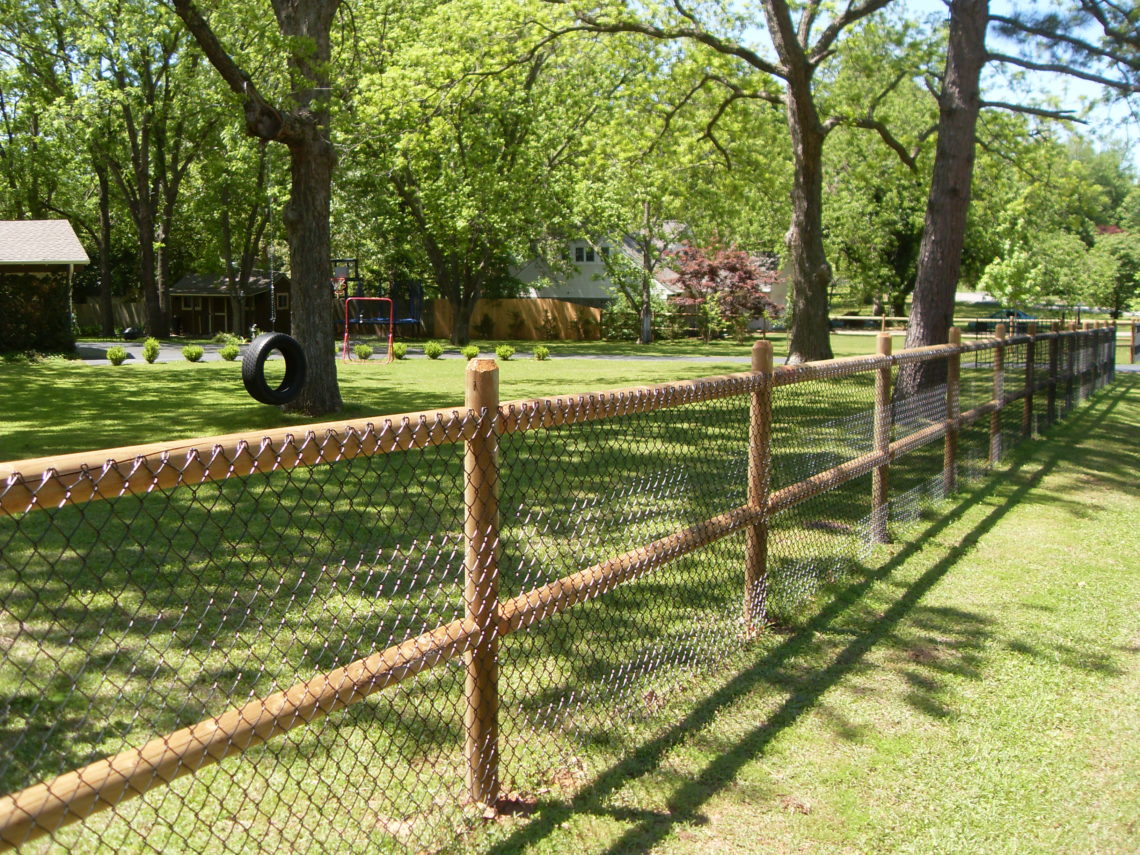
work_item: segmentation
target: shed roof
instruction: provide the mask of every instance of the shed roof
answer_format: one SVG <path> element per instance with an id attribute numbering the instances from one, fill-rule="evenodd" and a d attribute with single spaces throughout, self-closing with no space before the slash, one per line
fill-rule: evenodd
<path id="1" fill-rule="evenodd" d="M 230 296 L 229 282 L 225 274 L 204 274 L 192 273 L 181 278 L 170 289 L 171 295 L 204 296 Z M 248 283 L 244 290 L 246 297 L 269 291 L 270 285 L 270 273 L 256 269 L 251 271 Z M 288 277 L 280 272 L 272 273 L 274 287 L 278 287 L 289 282 Z"/>
<path id="2" fill-rule="evenodd" d="M 69 222 L 62 220 L 32 220 L 0 221 L 0 266 L 31 265 L 87 265 L 90 261 Z"/>

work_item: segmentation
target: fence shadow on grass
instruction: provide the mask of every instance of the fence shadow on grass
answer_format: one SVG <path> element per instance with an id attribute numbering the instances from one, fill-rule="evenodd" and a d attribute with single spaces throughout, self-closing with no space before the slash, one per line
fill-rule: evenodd
<path id="1" fill-rule="evenodd" d="M 529 822 L 486 850 L 494 855 L 507 855 L 544 840 L 575 814 L 605 815 L 634 825 L 604 851 L 611 854 L 648 852 L 676 826 L 707 821 L 699 810 L 750 762 L 763 755 L 775 738 L 818 704 L 831 687 L 859 669 L 866 654 L 889 639 L 898 625 L 915 611 L 923 597 L 1059 463 L 1066 448 L 1060 440 L 1097 429 L 1117 405 L 1138 383 L 1122 382 L 1096 405 L 1072 416 L 1049 444 L 1024 446 L 1014 453 L 1009 470 L 964 492 L 944 514 L 885 563 L 843 589 L 813 617 L 762 658 L 696 705 L 688 715 L 601 773 L 567 801 L 540 801 Z M 775 686 L 789 690 L 786 698 L 772 714 L 704 768 L 698 775 L 683 781 L 669 798 L 663 811 L 614 806 L 607 801 L 631 781 L 659 770 L 670 752 L 711 724 L 717 717 L 755 691 Z M 999 502 L 965 535 L 907 587 L 832 659 L 830 664 L 801 681 L 788 682 L 783 674 L 790 663 L 810 650 L 817 634 L 828 630 L 845 613 L 925 546 L 925 541 L 944 532 L 969 508 L 993 499 Z M 912 680 L 908 701 L 915 707 L 938 717 L 946 712 L 936 680 Z M 976 615 L 936 608 L 930 614 L 940 625 L 958 624 L 971 647 L 985 631 Z M 1098 452 L 1094 456 L 1116 474 L 1124 464 Z M 980 664 L 967 657 L 955 667 L 976 668 Z M 1009 493 L 999 495 L 1010 480 L 1017 483 Z"/>

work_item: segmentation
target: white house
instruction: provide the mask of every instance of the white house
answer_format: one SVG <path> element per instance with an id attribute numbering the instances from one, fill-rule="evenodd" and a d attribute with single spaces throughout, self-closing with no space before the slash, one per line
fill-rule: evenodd
<path id="1" fill-rule="evenodd" d="M 610 252 L 622 252 L 638 266 L 643 262 L 642 250 L 636 238 L 626 235 L 619 243 L 606 239 L 594 244 L 584 240 L 569 241 L 567 253 L 571 267 L 569 271 L 555 270 L 542 258 L 536 258 L 512 272 L 517 280 L 530 287 L 521 296 L 560 299 L 597 307 L 604 307 L 617 296 L 615 287 L 607 276 L 605 261 Z M 664 299 L 681 292 L 675 283 L 679 275 L 664 264 L 659 264 L 653 273 L 655 297 Z M 770 297 L 778 305 L 784 305 L 787 300 L 786 276 L 781 276 L 771 289 Z M 665 226 L 674 235 L 679 236 L 685 227 L 681 224 L 672 223 Z M 680 247 L 680 242 L 673 242 L 666 248 L 671 251 Z"/>
<path id="2" fill-rule="evenodd" d="M 607 275 L 605 261 L 610 252 L 621 252 L 639 265 L 642 261 L 641 251 L 632 237 L 626 237 L 618 242 L 606 239 L 594 244 L 584 240 L 571 240 L 568 245 L 568 259 L 571 266 L 570 271 L 554 270 L 543 258 L 536 258 L 512 272 L 516 280 L 531 286 L 522 296 L 560 299 L 601 308 L 617 296 L 615 287 Z M 654 273 L 655 295 L 663 299 L 680 291 L 673 283 L 677 277 L 676 272 L 660 265 Z"/>

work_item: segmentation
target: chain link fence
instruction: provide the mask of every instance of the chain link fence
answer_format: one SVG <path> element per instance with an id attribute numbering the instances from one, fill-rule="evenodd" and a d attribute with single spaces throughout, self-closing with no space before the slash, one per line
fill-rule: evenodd
<path id="1" fill-rule="evenodd" d="M 594 774 L 591 758 L 622 751 L 646 724 L 676 715 L 701 697 L 706 678 L 768 628 L 801 619 L 825 604 L 831 586 L 871 560 L 879 544 L 903 538 L 965 479 L 981 476 L 1022 439 L 1053 423 L 1112 378 L 1115 329 L 1095 328 L 952 344 L 895 354 L 881 336 L 879 355 L 773 368 L 768 343 L 757 344 L 750 373 L 623 391 L 500 404 L 497 368 L 489 359 L 469 364 L 466 406 L 450 413 L 430 412 L 0 465 L 0 793 L 0 842 L 22 852 L 478 851 L 488 820 L 550 792 L 573 792 Z"/>

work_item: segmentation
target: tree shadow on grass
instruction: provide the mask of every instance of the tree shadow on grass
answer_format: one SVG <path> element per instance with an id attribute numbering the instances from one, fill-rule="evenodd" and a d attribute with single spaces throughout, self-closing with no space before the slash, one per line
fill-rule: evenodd
<path id="1" fill-rule="evenodd" d="M 738 775 L 746 765 L 764 754 L 778 734 L 793 726 L 845 677 L 865 667 L 864 658 L 875 647 L 889 640 L 901 622 L 914 611 L 924 596 L 1055 468 L 1069 449 L 1059 441 L 1036 449 L 1041 455 L 1032 459 L 1023 448 L 1000 479 L 993 477 L 965 494 L 934 523 L 880 567 L 838 593 L 815 617 L 808 621 L 764 657 L 696 705 L 684 718 L 604 771 L 567 801 L 541 801 L 531 820 L 486 851 L 499 855 L 520 851 L 553 835 L 560 825 L 578 813 L 604 816 L 633 825 L 604 851 L 614 854 L 648 852 L 677 826 L 707 822 L 700 809 Z M 697 774 L 681 782 L 667 800 L 665 810 L 641 810 L 607 804 L 629 781 L 658 772 L 672 751 L 701 732 L 724 711 L 745 699 L 750 693 L 785 682 L 781 675 L 796 658 L 810 651 L 817 634 L 829 630 L 838 619 L 883 580 L 954 523 L 964 511 L 986 501 L 997 503 L 973 528 L 910 584 L 886 610 L 876 616 L 823 668 L 791 686 L 781 705 L 765 720 L 744 735 Z M 1135 384 L 1118 385 L 1112 398 L 1095 409 L 1082 410 L 1069 419 L 1067 435 L 1086 434 L 1101 424 Z M 911 681 L 910 703 L 937 716 L 944 712 L 936 687 L 923 687 L 920 681 Z M 1004 493 L 1009 482 L 1017 485 Z"/>

